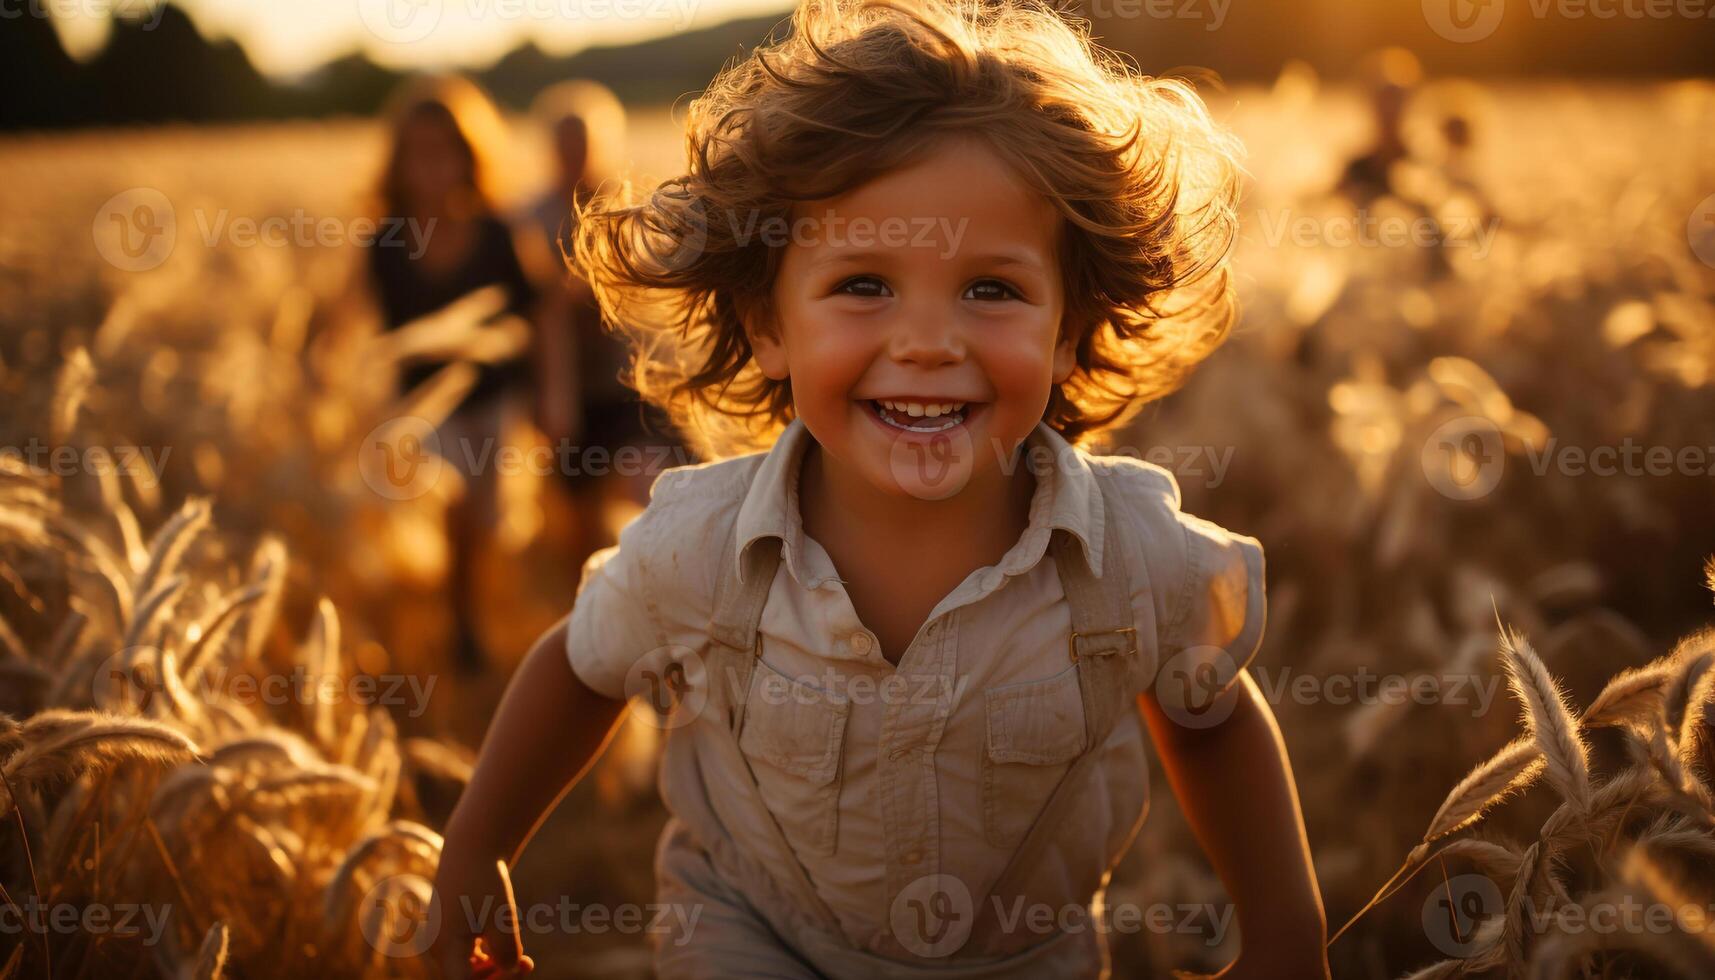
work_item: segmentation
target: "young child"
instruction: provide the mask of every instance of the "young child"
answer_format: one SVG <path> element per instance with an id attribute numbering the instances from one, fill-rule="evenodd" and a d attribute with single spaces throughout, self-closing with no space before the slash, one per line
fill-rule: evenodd
<path id="1" fill-rule="evenodd" d="M 630 695 L 655 702 L 667 733 L 659 787 L 672 816 L 655 856 L 660 901 L 681 910 L 655 948 L 660 977 L 1087 977 L 1109 970 L 1102 926 L 1085 919 L 1144 819 L 1148 787 L 1146 729 L 1195 832 L 1236 906 L 1243 951 L 1222 977 L 1326 977 L 1325 924 L 1288 763 L 1271 712 L 1246 671 L 1265 626 L 1263 556 L 1258 542 L 1181 512 L 1175 479 L 1161 467 L 1081 449 L 1172 388 L 1226 336 L 1233 314 L 1225 257 L 1235 227 L 1236 146 L 1184 83 L 1138 77 L 1044 4 L 805 0 L 787 37 L 726 70 L 689 111 L 689 170 L 639 202 L 600 206 L 581 216 L 576 254 L 609 319 L 632 335 L 632 383 L 714 461 L 663 472 L 646 511 L 586 564 L 571 614 L 538 642 L 509 688 L 447 835 L 437 886 L 443 963 L 461 965 L 474 937 L 456 908 L 494 908 L 497 858 L 512 858 L 553 803 L 598 754 Z M 483 945 L 505 959 L 512 940 L 482 922 Z"/>

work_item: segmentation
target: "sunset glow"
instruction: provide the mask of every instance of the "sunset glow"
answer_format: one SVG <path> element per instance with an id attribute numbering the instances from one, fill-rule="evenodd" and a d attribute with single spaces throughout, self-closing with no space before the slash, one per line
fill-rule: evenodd
<path id="1" fill-rule="evenodd" d="M 286 76 L 309 71 L 334 58 L 360 50 L 379 63 L 395 67 L 442 66 L 479 67 L 530 41 L 551 54 L 568 54 L 587 47 L 621 44 L 706 27 L 731 19 L 776 12 L 784 17 L 792 5 L 784 0 L 296 0 L 290 4 L 262 0 L 178 0 L 202 32 L 211 37 L 237 39 L 261 72 Z M 105 43 L 112 14 L 150 21 L 158 16 L 158 5 L 134 0 L 51 0 L 47 5 L 70 53 L 81 58 L 93 55 Z"/>

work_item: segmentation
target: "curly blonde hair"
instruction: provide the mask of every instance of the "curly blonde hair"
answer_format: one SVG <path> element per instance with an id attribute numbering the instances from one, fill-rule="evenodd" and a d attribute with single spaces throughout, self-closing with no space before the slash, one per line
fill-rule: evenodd
<path id="1" fill-rule="evenodd" d="M 1058 256 L 1066 299 L 1064 329 L 1077 330 L 1076 369 L 1053 393 L 1042 418 L 1071 442 L 1084 446 L 1128 421 L 1147 402 L 1174 390 L 1227 336 L 1236 312 L 1227 258 L 1235 232 L 1241 147 L 1184 80 L 1143 76 L 1046 3 L 990 0 L 804 0 L 781 37 L 727 67 L 689 108 L 686 123 L 688 171 L 639 196 L 628 183 L 581 208 L 571 259 L 593 287 L 608 325 L 625 333 L 633 353 L 625 381 L 663 410 L 703 459 L 766 449 L 793 416 L 791 382 L 767 379 L 756 364 L 743 325 L 745 314 L 766 309 L 782 249 L 746 234 L 755 222 L 711 220 L 717 215 L 789 220 L 793 204 L 833 197 L 914 159 L 942 136 L 976 134 L 1064 217 Z"/>

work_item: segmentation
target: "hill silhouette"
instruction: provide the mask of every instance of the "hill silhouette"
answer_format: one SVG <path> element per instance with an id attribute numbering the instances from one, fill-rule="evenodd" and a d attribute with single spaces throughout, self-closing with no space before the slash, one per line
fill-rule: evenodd
<path id="1" fill-rule="evenodd" d="M 0 111 L 0 130 L 10 131 L 137 123 L 202 122 L 375 113 L 404 75 L 354 51 L 293 82 L 275 82 L 260 73 L 235 41 L 206 39 L 183 10 L 169 3 L 150 27 L 137 18 L 116 17 L 109 43 L 89 62 L 80 64 L 67 55 L 52 24 L 42 17 L 14 17 L 0 33 L 0 84 L 6 95 Z M 628 101 L 669 101 L 702 88 L 725 62 L 761 40 L 781 18 L 770 16 L 740 20 L 622 47 L 588 49 L 569 56 L 552 56 L 532 44 L 522 45 L 485 70 L 470 72 L 504 105 L 522 109 L 543 87 L 569 77 L 587 77 L 602 80 Z"/>
<path id="2" fill-rule="evenodd" d="M 1143 70 L 1156 75 L 1196 66 L 1229 80 L 1271 80 L 1288 59 L 1303 61 L 1325 75 L 1344 78 L 1366 51 L 1389 43 L 1417 51 L 1431 74 L 1510 76 L 1680 77 L 1709 75 L 1715 68 L 1715 19 L 1571 16 L 1557 5 L 1564 0 L 1497 0 L 1505 14 L 1492 34 L 1475 43 L 1455 43 L 1435 34 L 1425 18 L 1429 4 L 1472 0 L 1303 0 L 1291 4 L 1251 0 L 1102 0 L 1086 5 L 1097 37 L 1132 56 Z M 81 65 L 66 54 L 51 23 L 37 15 L 11 18 L 0 35 L 0 131 L 174 121 L 201 122 L 374 113 L 403 75 L 353 51 L 301 79 L 283 83 L 262 75 L 235 41 L 206 39 L 183 10 L 169 3 L 157 13 L 152 29 L 136 18 L 117 17 L 109 43 L 96 57 Z M 593 48 L 560 57 L 527 42 L 474 76 L 508 107 L 521 108 L 543 87 L 569 77 L 589 77 L 606 83 L 628 102 L 662 102 L 698 92 L 724 63 L 762 41 L 784 18 L 768 14 L 622 46 Z M 1618 0 L 1588 0 L 1587 8 L 1624 9 Z"/>

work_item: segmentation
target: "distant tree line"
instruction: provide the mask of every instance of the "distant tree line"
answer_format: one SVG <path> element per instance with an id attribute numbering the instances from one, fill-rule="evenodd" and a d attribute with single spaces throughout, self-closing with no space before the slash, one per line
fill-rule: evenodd
<path id="1" fill-rule="evenodd" d="M 1431 74 L 1650 77 L 1706 76 L 1715 71 L 1715 18 L 1689 16 L 1695 6 L 1715 12 L 1715 0 L 1514 0 L 1491 35 L 1469 44 L 1438 37 L 1427 23 L 1424 0 L 1293 0 L 1085 0 L 1070 8 L 1092 17 L 1096 36 L 1133 56 L 1144 71 L 1162 74 L 1196 66 L 1228 80 L 1271 80 L 1289 58 L 1301 60 L 1330 77 L 1344 77 L 1367 50 L 1386 44 L 1404 45 L 1418 53 Z M 202 122 L 374 113 L 402 76 L 357 52 L 334 60 L 302 79 L 281 83 L 259 73 L 237 42 L 204 38 L 184 11 L 170 4 L 143 20 L 116 17 L 109 43 L 91 59 L 81 63 L 67 55 L 51 22 L 14 6 L 0 24 L 0 130 L 50 129 L 131 123 Z M 727 60 L 741 54 L 782 23 L 779 15 L 739 20 L 620 47 L 593 48 L 558 57 L 528 43 L 473 75 L 504 104 L 519 109 L 544 86 L 570 76 L 603 81 L 629 102 L 666 102 L 699 91 Z"/>
<path id="2" fill-rule="evenodd" d="M 403 76 L 357 52 L 334 60 L 299 80 L 279 82 L 262 75 L 235 41 L 205 39 L 183 10 L 169 4 L 145 20 L 117 17 L 107 46 L 82 64 L 68 56 L 50 20 L 26 15 L 0 20 L 0 130 L 54 129 L 131 123 L 208 122 L 375 113 Z M 667 102 L 705 86 L 725 61 L 765 36 L 781 18 L 764 16 L 624 47 L 588 49 L 566 57 L 554 57 L 527 43 L 489 67 L 471 74 L 503 103 L 519 109 L 549 83 L 571 77 L 591 77 L 605 82 L 627 101 Z"/>

